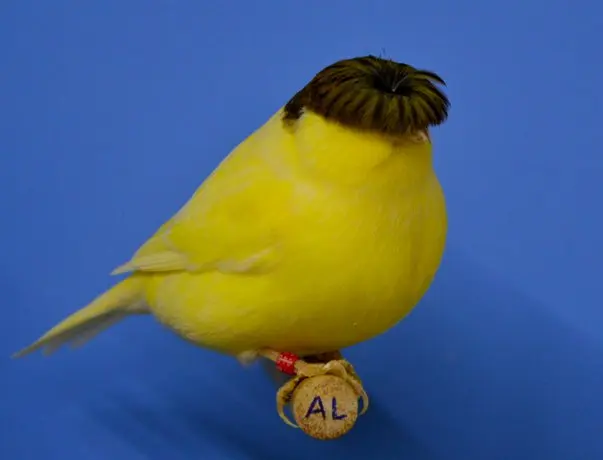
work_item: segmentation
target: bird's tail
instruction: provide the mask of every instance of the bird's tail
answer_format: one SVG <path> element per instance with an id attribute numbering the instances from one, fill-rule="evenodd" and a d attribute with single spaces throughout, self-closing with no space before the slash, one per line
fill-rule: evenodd
<path id="1" fill-rule="evenodd" d="M 50 330 L 34 343 L 13 355 L 14 358 L 21 357 L 42 348 L 45 355 L 50 354 L 63 345 L 69 344 L 73 347 L 79 346 L 90 340 L 99 333 L 131 314 L 137 314 L 148 313 L 148 309 L 144 301 L 142 290 L 143 279 L 137 276 L 131 276 L 108 290 L 99 296 L 88 305 L 68 317 Z"/>

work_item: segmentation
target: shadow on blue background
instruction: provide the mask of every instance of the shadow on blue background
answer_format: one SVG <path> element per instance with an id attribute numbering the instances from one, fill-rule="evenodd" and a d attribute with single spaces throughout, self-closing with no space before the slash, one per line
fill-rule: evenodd
<path id="1" fill-rule="evenodd" d="M 355 6 L 346 1 L 266 4 L 243 2 L 103 2 L 92 6 L 73 1 L 1 3 L 0 30 L 3 71 L 0 75 L 0 202 L 2 254 L 0 265 L 3 323 L 0 345 L 1 407 L 0 456 L 3 460 L 54 459 L 273 459 L 332 458 L 506 460 L 597 460 L 603 458 L 603 312 L 599 285 L 603 267 L 601 201 L 603 197 L 602 68 L 596 57 L 601 44 L 602 8 L 594 2 L 531 4 L 511 0 L 503 5 L 435 1 L 424 5 L 387 1 Z M 188 345 L 147 318 L 133 318 L 108 331 L 81 350 L 11 362 L 8 356 L 113 283 L 107 275 L 184 202 L 202 180 L 234 145 L 258 126 L 321 67 L 343 57 L 383 51 L 394 58 L 438 71 L 447 79 L 452 106 L 450 122 L 435 132 L 436 166 L 447 194 L 450 216 L 449 248 L 437 280 L 420 306 L 397 329 L 348 351 L 371 396 L 371 407 L 347 438 L 328 443 L 314 441 L 283 424 L 274 410 L 275 387 L 258 365 L 246 370 L 232 360 Z"/>
<path id="2" fill-rule="evenodd" d="M 14 449 L 7 458 L 34 458 L 43 451 L 50 459 L 84 455 L 88 458 L 279 458 L 304 459 L 311 455 L 339 458 L 350 455 L 377 456 L 381 459 L 506 458 L 598 458 L 603 452 L 600 441 L 601 387 L 603 383 L 603 354 L 597 346 L 560 322 L 552 319 L 543 306 L 496 282 L 479 268 L 453 253 L 442 271 L 439 284 L 407 323 L 375 340 L 357 347 L 347 353 L 362 375 L 372 398 L 370 409 L 347 438 L 328 443 L 312 441 L 281 423 L 274 409 L 274 387 L 258 366 L 245 370 L 230 360 L 191 348 L 170 335 L 160 334 L 151 320 L 131 321 L 110 332 L 106 336 L 82 352 L 56 355 L 53 362 L 23 364 L 6 376 L 17 391 L 3 405 L 12 422 L 6 439 Z M 134 350 L 126 348 L 129 334 L 134 335 Z"/>

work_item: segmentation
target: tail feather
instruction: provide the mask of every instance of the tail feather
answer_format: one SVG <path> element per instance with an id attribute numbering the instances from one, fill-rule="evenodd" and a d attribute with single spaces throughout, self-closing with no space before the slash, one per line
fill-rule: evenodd
<path id="1" fill-rule="evenodd" d="M 15 359 L 41 349 L 44 355 L 48 355 L 54 352 L 63 345 L 74 347 L 80 346 L 87 342 L 98 334 L 131 314 L 140 314 L 149 312 L 142 298 L 141 285 L 141 280 L 134 277 L 130 277 L 116 285 L 95 299 L 87 306 L 71 315 L 50 330 L 34 343 L 13 355 Z"/>

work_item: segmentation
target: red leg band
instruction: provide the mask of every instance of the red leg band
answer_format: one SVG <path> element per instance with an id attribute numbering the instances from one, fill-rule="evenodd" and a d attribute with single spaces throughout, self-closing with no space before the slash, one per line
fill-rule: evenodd
<path id="1" fill-rule="evenodd" d="M 292 353 L 286 352 L 281 352 L 276 361 L 276 366 L 279 371 L 289 375 L 296 375 L 295 367 L 296 360 L 300 360 L 298 356 Z"/>

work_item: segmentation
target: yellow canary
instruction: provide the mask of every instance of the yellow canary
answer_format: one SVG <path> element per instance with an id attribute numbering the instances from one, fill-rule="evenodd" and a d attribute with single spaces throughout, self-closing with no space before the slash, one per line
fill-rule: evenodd
<path id="1" fill-rule="evenodd" d="M 373 338 L 394 326 L 410 312 L 428 289 L 440 264 L 445 246 L 447 222 L 444 194 L 433 168 L 430 128 L 446 121 L 450 102 L 439 87 L 445 83 L 437 74 L 380 57 L 366 56 L 338 61 L 322 70 L 257 130 L 232 151 L 194 193 L 187 203 L 123 264 L 112 273 L 128 273 L 128 277 L 59 324 L 16 356 L 44 348 L 48 353 L 67 343 L 81 343 L 128 315 L 150 313 L 171 330 L 200 346 L 243 359 L 265 349 L 305 356 L 336 351 Z"/>

